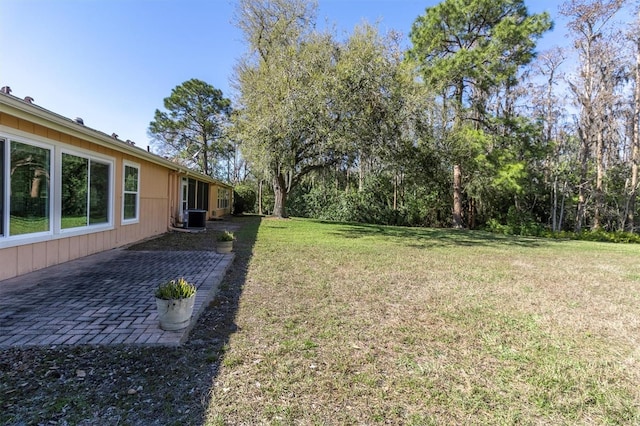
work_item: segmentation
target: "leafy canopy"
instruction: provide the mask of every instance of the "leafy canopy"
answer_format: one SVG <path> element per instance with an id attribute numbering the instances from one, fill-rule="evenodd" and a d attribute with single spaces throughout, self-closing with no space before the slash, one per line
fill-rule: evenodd
<path id="1" fill-rule="evenodd" d="M 223 97 L 222 91 L 198 79 L 191 79 L 174 88 L 170 96 L 164 99 L 164 107 L 166 111 L 155 110 L 154 118 L 149 127 L 149 135 L 160 144 L 160 148 L 164 153 L 185 164 L 199 168 L 204 174 L 212 175 L 216 159 L 223 155 L 227 149 L 223 138 L 227 121 L 231 112 L 231 103 L 229 99 Z"/>
<path id="2" fill-rule="evenodd" d="M 536 41 L 543 33 L 551 28 L 552 24 L 547 13 L 529 15 L 523 0 L 447 0 L 429 9 L 413 23 L 410 35 L 413 46 L 409 53 L 420 65 L 426 82 L 435 87 L 444 88 L 454 85 L 459 89 L 467 85 L 473 85 L 485 90 L 514 78 L 518 66 L 529 63 L 533 58 Z M 458 96 L 462 99 L 462 92 L 457 92 Z"/>

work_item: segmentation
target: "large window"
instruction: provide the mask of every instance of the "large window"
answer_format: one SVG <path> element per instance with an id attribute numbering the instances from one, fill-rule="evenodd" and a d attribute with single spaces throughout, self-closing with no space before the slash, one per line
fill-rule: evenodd
<path id="1" fill-rule="evenodd" d="M 139 218 L 139 166 L 131 163 L 124 163 L 123 190 L 123 223 L 132 222 L 137 222 Z"/>
<path id="2" fill-rule="evenodd" d="M 75 228 L 100 224 L 105 224 L 109 222 L 109 208 L 111 203 L 110 190 L 110 164 L 91 158 L 69 153 L 62 153 L 61 200 L 61 229 Z"/>
<path id="3" fill-rule="evenodd" d="M 62 233 L 77 235 L 111 228 L 113 224 L 114 189 L 113 184 L 114 159 L 88 150 L 69 146 L 16 130 L 12 132 L 0 134 L 0 248 L 21 243 L 43 241 Z M 135 186 L 133 208 L 137 215 L 138 170 L 134 166 Z M 131 188 L 131 178 L 126 189 Z"/>
<path id="4" fill-rule="evenodd" d="M 50 231 L 50 191 L 51 149 L 15 141 L 10 142 L 10 194 L 9 207 L 10 211 L 9 226 L 9 235 L 15 235 L 30 234 Z"/>
<path id="5" fill-rule="evenodd" d="M 89 211 L 89 224 L 103 224 L 109 222 L 109 208 L 111 204 L 110 189 L 110 164 L 99 162 L 92 160 L 90 164 L 90 179 L 89 186 L 90 190 Z"/>
<path id="6" fill-rule="evenodd" d="M 229 207 L 229 190 L 224 188 L 218 188 L 218 202 L 217 204 L 219 209 L 225 209 Z"/>
<path id="7" fill-rule="evenodd" d="M 197 208 L 203 210 L 209 210 L 209 184 L 204 182 L 198 181 L 197 190 Z"/>

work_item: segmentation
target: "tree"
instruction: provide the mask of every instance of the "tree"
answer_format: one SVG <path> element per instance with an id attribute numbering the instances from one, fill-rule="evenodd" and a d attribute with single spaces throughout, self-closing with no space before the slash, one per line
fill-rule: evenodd
<path id="1" fill-rule="evenodd" d="M 561 68 L 566 59 L 566 53 L 561 49 L 557 47 L 546 51 L 537 56 L 532 68 L 537 81 L 531 83 L 529 87 L 530 93 L 530 103 L 534 119 L 542 124 L 542 143 L 548 153 L 540 166 L 544 177 L 544 182 L 550 198 L 549 211 L 551 230 L 555 232 L 563 228 L 564 213 L 569 187 L 572 156 L 570 142 L 563 130 L 563 114 L 565 106 L 563 97 L 559 96 L 556 89 L 564 76 Z"/>
<path id="2" fill-rule="evenodd" d="M 149 125 L 149 134 L 160 146 L 162 153 L 184 164 L 197 167 L 204 174 L 213 176 L 218 161 L 227 157 L 229 150 L 228 145 L 224 139 L 225 131 L 231 111 L 231 103 L 229 99 L 223 97 L 222 91 L 198 79 L 191 79 L 174 88 L 170 96 L 164 99 L 164 107 L 167 112 L 156 110 L 153 121 Z"/>
<path id="3" fill-rule="evenodd" d="M 633 80 L 634 86 L 631 116 L 630 120 L 632 149 L 631 160 L 631 175 L 629 187 L 630 187 L 626 210 L 627 210 L 625 229 L 630 232 L 635 231 L 635 221 L 636 201 L 638 185 L 638 172 L 640 160 L 640 57 L 640 7 L 637 10 L 637 19 L 630 32 L 630 37 L 635 53 L 635 65 L 633 75 Z"/>
<path id="4" fill-rule="evenodd" d="M 290 193 L 307 178 L 319 172 L 332 171 L 336 190 L 345 181 L 344 189 L 349 190 L 349 175 L 358 176 L 358 190 L 363 191 L 365 175 L 374 169 L 394 175 L 393 204 L 396 209 L 401 172 L 394 157 L 404 145 L 414 143 L 416 138 L 410 123 L 423 107 L 424 101 L 412 93 L 417 87 L 411 68 L 403 64 L 398 35 L 381 36 L 373 25 L 360 25 L 344 42 L 339 42 L 332 34 L 315 31 L 313 27 L 314 4 L 301 1 L 259 1 L 241 1 L 238 15 L 239 27 L 245 30 L 250 49 L 249 55 L 238 64 L 236 76 L 240 97 L 239 109 L 234 119 L 234 130 L 241 142 L 242 153 L 251 163 L 253 169 L 272 176 L 275 199 L 274 215 L 286 217 L 286 203 Z"/>
<path id="5" fill-rule="evenodd" d="M 588 175 L 592 156 L 595 152 L 596 161 L 595 208 L 593 229 L 601 228 L 601 217 L 604 206 L 603 186 L 605 162 L 604 157 L 606 133 L 612 128 L 610 121 L 613 117 L 611 109 L 615 103 L 615 89 L 622 77 L 621 68 L 612 43 L 614 34 L 609 32 L 608 23 L 621 8 L 625 0 L 570 0 L 563 4 L 560 11 L 570 19 L 568 26 L 573 31 L 575 47 L 580 58 L 580 69 L 578 75 L 568 81 L 575 98 L 575 104 L 580 110 L 577 126 L 579 138 L 581 143 L 578 203 L 576 215 L 575 230 L 580 231 L 585 223 L 587 202 L 590 179 Z"/>
<path id="6" fill-rule="evenodd" d="M 453 227 L 462 227 L 463 166 L 472 167 L 470 163 L 483 141 L 490 141 L 484 136 L 485 131 L 493 131 L 487 108 L 488 99 L 500 88 L 508 90 L 517 84 L 517 72 L 519 67 L 529 63 L 534 57 L 535 41 L 552 26 L 547 13 L 529 15 L 522 0 L 447 0 L 429 9 L 414 22 L 410 35 L 413 46 L 409 52 L 411 57 L 418 62 L 425 82 L 440 93 L 444 117 L 442 127 L 454 171 L 453 218 Z"/>
<path id="7" fill-rule="evenodd" d="M 332 62 L 333 47 L 329 39 L 310 30 L 314 17 L 315 5 L 301 0 L 292 1 L 278 0 L 240 0 L 237 9 L 237 26 L 243 30 L 249 49 L 249 55 L 238 63 L 236 70 L 236 85 L 240 94 L 240 107 L 235 117 L 234 130 L 242 142 L 241 149 L 243 154 L 255 169 L 268 171 L 271 175 L 275 196 L 274 216 L 286 217 L 286 200 L 289 193 L 309 171 L 327 164 L 321 155 L 331 152 L 322 143 L 327 141 L 320 127 L 324 117 L 323 108 L 326 103 L 323 89 L 326 73 Z"/>
<path id="8" fill-rule="evenodd" d="M 415 146 L 420 138 L 417 130 L 426 120 L 425 114 L 431 107 L 423 85 L 419 85 L 413 65 L 403 61 L 399 35 L 394 32 L 381 36 L 376 27 L 366 23 L 358 26 L 346 41 L 341 44 L 336 67 L 335 88 L 331 96 L 334 114 L 337 118 L 336 133 L 344 142 L 347 153 L 345 170 L 357 176 L 357 190 L 363 192 L 366 176 L 372 174 L 387 174 L 393 181 L 393 209 L 397 211 L 399 190 L 406 161 L 405 152 Z"/>

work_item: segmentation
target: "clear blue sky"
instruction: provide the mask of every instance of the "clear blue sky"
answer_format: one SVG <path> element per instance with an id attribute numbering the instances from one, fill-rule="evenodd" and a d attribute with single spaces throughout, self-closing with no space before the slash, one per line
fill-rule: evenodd
<path id="1" fill-rule="evenodd" d="M 130 139 L 143 148 L 149 145 L 147 129 L 155 111 L 174 87 L 191 78 L 198 78 L 222 90 L 225 96 L 233 98 L 229 82 L 235 62 L 245 51 L 241 34 L 232 24 L 235 2 L 231 0 L 0 0 L 0 86 L 9 85 L 17 97 L 32 96 L 38 105 L 69 118 L 82 117 L 86 125 L 109 134 L 116 133 L 124 140 Z M 413 22 L 428 7 L 437 4 L 437 0 L 319 0 L 318 24 L 334 23 L 340 36 L 348 33 L 360 22 L 378 23 L 383 33 L 393 28 L 407 35 Z M 563 26 L 558 23 L 557 9 L 561 1 L 541 0 L 527 0 L 530 13 L 548 11 L 556 23 L 556 30 L 544 38 L 541 49 L 565 43 Z"/>

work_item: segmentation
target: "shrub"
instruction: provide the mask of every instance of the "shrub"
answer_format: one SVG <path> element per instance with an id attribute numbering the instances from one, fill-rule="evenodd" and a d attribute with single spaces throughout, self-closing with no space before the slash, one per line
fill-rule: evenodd
<path id="1" fill-rule="evenodd" d="M 233 233 L 226 230 L 225 230 L 217 236 L 217 241 L 222 242 L 233 241 L 234 239 L 234 235 Z"/>
<path id="2" fill-rule="evenodd" d="M 234 195 L 233 212 L 236 216 L 246 212 L 250 213 L 255 211 L 256 201 L 256 192 L 253 187 L 247 184 L 238 184 L 234 189 Z"/>
<path id="3" fill-rule="evenodd" d="M 182 299 L 191 297 L 196 293 L 196 289 L 195 285 L 188 283 L 183 277 L 178 279 L 174 279 L 162 284 L 156 289 L 155 296 L 160 299 L 167 300 Z"/>

